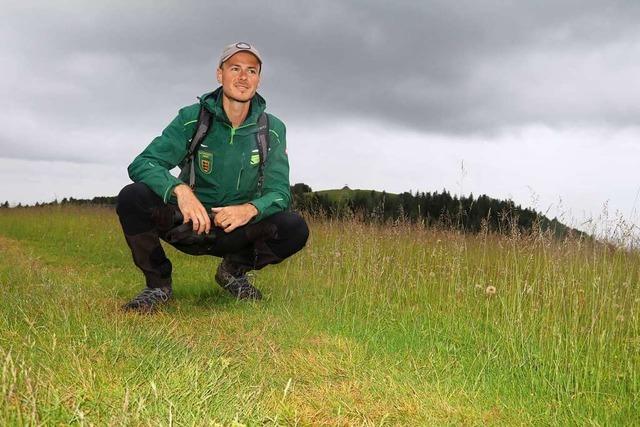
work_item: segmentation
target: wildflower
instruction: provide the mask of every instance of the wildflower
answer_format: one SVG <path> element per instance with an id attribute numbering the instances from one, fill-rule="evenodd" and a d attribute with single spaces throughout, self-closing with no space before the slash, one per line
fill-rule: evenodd
<path id="1" fill-rule="evenodd" d="M 485 292 L 488 296 L 490 296 L 494 295 L 497 291 L 495 287 L 491 285 L 486 287 Z"/>
<path id="2" fill-rule="evenodd" d="M 480 290 L 484 287 L 480 284 L 476 284 L 475 287 L 476 289 Z"/>

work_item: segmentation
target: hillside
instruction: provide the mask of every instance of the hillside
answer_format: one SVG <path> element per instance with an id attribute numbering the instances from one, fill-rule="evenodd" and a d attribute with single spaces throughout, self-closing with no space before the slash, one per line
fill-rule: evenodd
<path id="1" fill-rule="evenodd" d="M 520 232 L 540 231 L 545 232 L 549 231 L 557 237 L 564 237 L 571 234 L 580 237 L 588 237 L 586 233 L 567 226 L 555 218 L 551 219 L 529 208 L 523 208 L 512 201 L 495 199 L 485 195 L 476 198 L 472 195 L 465 197 L 452 196 L 447 191 L 431 193 L 420 192 L 414 193 L 406 192 L 398 194 L 368 190 L 344 188 L 328 190 L 303 192 L 300 187 L 293 186 L 294 201 L 298 209 L 316 213 L 320 212 L 333 217 L 340 217 L 356 215 L 368 220 L 407 220 L 411 222 L 422 222 L 429 225 L 443 225 L 449 228 L 459 229 L 469 232 L 479 232 L 484 228 L 497 232 L 512 232 L 516 229 Z"/>
<path id="2" fill-rule="evenodd" d="M 405 192 L 397 194 L 371 190 L 347 188 L 313 191 L 307 184 L 299 183 L 291 187 L 294 209 L 325 217 L 338 218 L 359 218 L 365 221 L 399 221 L 420 222 L 430 226 L 438 226 L 475 233 L 485 230 L 501 233 L 528 232 L 549 232 L 553 235 L 560 238 L 570 235 L 589 239 L 588 234 L 567 226 L 555 218 L 551 219 L 529 208 L 523 208 L 512 201 L 495 199 L 485 195 L 476 198 L 472 195 L 460 198 L 444 190 L 440 193 L 420 192 L 415 193 Z M 64 198 L 60 201 L 39 204 L 35 206 L 62 205 L 85 205 L 116 206 L 116 196 L 100 197 L 89 199 Z M 0 208 L 7 208 L 9 203 L 5 202 Z"/>

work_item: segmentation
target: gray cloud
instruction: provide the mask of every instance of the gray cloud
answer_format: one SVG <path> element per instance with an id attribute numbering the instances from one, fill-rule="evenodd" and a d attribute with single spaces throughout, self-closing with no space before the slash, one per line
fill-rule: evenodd
<path id="1" fill-rule="evenodd" d="M 5 113 L 0 121 L 0 145 L 4 157 L 84 161 L 128 159 L 167 124 L 178 107 L 195 101 L 195 96 L 214 87 L 215 60 L 223 45 L 234 40 L 254 41 L 266 56 L 262 90 L 275 112 L 290 121 L 315 122 L 321 117 L 332 121 L 369 120 L 430 133 L 463 135 L 494 132 L 534 123 L 556 126 L 637 126 L 640 58 L 640 3 L 631 2 L 563 1 L 514 2 L 494 1 L 364 2 L 279 2 L 266 5 L 262 2 L 217 3 L 206 1 L 164 2 L 59 2 L 38 5 L 23 3 L 5 6 L 0 23 L 1 53 L 0 93 Z"/>

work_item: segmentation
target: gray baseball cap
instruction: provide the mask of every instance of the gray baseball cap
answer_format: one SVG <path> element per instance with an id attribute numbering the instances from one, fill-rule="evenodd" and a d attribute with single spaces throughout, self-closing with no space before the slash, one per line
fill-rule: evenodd
<path id="1" fill-rule="evenodd" d="M 219 61 L 218 67 L 221 67 L 223 62 L 224 62 L 232 56 L 237 53 L 241 51 L 247 51 L 251 53 L 256 56 L 262 66 L 262 59 L 260 54 L 254 46 L 249 43 L 243 42 L 237 42 L 229 45 L 224 48 Z"/>

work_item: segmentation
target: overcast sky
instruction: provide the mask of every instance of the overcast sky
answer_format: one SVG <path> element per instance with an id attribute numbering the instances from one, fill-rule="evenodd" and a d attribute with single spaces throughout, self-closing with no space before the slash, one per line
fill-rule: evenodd
<path id="1" fill-rule="evenodd" d="M 234 41 L 249 41 L 259 47 L 265 61 L 260 92 L 267 100 L 268 110 L 286 122 L 292 182 L 304 182 L 319 190 L 340 187 L 384 189 L 391 192 L 448 190 L 458 193 L 508 198 L 578 225 L 608 209 L 636 222 L 640 211 L 638 169 L 640 158 L 640 2 L 636 1 L 472 1 L 244 2 L 182 1 L 96 1 L 2 2 L 0 21 L 0 103 L 0 201 L 29 203 L 71 196 L 115 195 L 128 181 L 126 166 L 172 119 L 180 107 L 195 102 L 195 97 L 216 87 L 214 66 L 223 46 Z"/>

